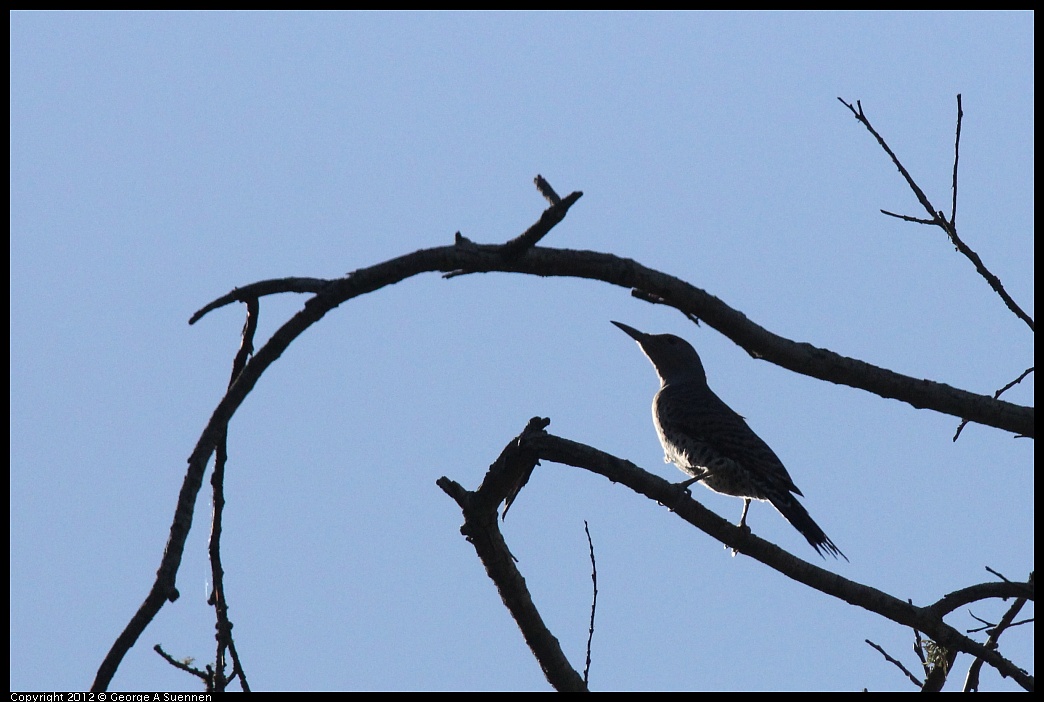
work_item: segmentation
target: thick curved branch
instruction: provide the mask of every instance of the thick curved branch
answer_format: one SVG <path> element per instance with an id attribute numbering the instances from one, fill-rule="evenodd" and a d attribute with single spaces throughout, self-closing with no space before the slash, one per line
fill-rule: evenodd
<path id="1" fill-rule="evenodd" d="M 752 355 L 801 374 L 868 391 L 883 397 L 900 400 L 918 408 L 930 409 L 1027 436 L 1034 436 L 1034 410 L 956 388 L 943 383 L 903 375 L 805 343 L 793 341 L 777 335 L 758 325 L 716 297 L 680 279 L 644 266 L 635 261 L 605 253 L 536 247 L 518 261 L 508 262 L 470 252 L 467 268 L 474 272 L 506 271 L 545 276 L 562 276 L 586 278 L 640 290 L 685 313 L 694 316 L 732 340 Z"/>
<path id="2" fill-rule="evenodd" d="M 970 586 L 946 595 L 935 603 L 924 609 L 934 615 L 941 617 L 961 607 L 976 601 L 994 598 L 1022 598 L 1035 602 L 1035 593 L 1032 580 L 1024 583 L 1012 582 L 990 582 Z"/>
<path id="3" fill-rule="evenodd" d="M 330 281 L 308 279 L 318 294 L 269 341 L 250 364 L 258 363 L 268 349 L 277 358 L 292 339 L 334 307 L 350 299 L 425 272 L 443 271 L 455 274 L 502 271 L 544 276 L 587 278 L 638 290 L 706 323 L 755 356 L 801 374 L 872 392 L 882 397 L 903 401 L 914 407 L 933 410 L 1030 437 L 1035 436 L 1034 409 L 955 388 L 943 383 L 910 377 L 806 343 L 786 339 L 763 328 L 716 297 L 680 279 L 646 267 L 633 260 L 598 252 L 534 247 L 518 258 L 506 259 L 493 248 L 468 245 L 423 249 Z M 239 299 L 233 292 L 211 303 L 194 316 Z M 280 281 L 263 281 L 254 285 L 275 288 Z"/>

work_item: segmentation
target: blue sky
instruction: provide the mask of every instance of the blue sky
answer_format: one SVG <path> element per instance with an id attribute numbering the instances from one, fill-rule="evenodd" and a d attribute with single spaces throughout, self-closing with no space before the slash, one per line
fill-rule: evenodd
<path id="1" fill-rule="evenodd" d="M 244 312 L 229 306 L 188 327 L 191 313 L 236 286 L 279 276 L 335 277 L 417 249 L 449 244 L 456 230 L 479 242 L 503 242 L 530 226 L 546 205 L 531 183 L 539 172 L 560 192 L 586 193 L 543 245 L 620 254 L 692 282 L 774 332 L 901 372 L 989 395 L 1033 363 L 1032 337 L 937 230 L 882 217 L 879 208 L 924 216 L 886 156 L 836 98 L 858 100 L 937 206 L 948 210 L 956 93 L 964 95 L 959 231 L 1017 300 L 1033 314 L 1033 15 L 1028 13 L 778 14 L 438 14 L 12 13 L 11 28 L 11 689 L 82 690 L 147 591 L 158 567 L 188 455 L 225 387 Z M 465 539 L 457 506 L 434 485 L 443 474 L 473 489 L 502 448 L 535 415 L 551 417 L 550 432 L 603 449 L 674 480 L 683 476 L 664 463 L 648 413 L 656 378 L 637 346 L 608 321 L 686 336 L 701 352 L 712 386 L 775 449 L 804 493 L 807 509 L 851 560 L 825 567 L 921 605 L 989 577 L 986 565 L 1019 580 L 1033 568 L 1033 442 L 974 425 L 951 443 L 957 419 L 791 373 L 752 358 L 721 334 L 604 284 L 493 273 L 445 280 L 431 273 L 346 303 L 304 334 L 263 377 L 231 423 L 223 561 L 237 644 L 254 689 L 547 689 L 547 684 Z M 582 669 L 591 591 L 584 519 L 589 522 L 598 560 L 599 602 L 592 689 L 908 690 L 909 682 L 863 642 L 869 637 L 914 668 L 910 631 L 795 584 L 682 524 L 665 510 L 597 477 L 550 463 L 539 468 L 503 528 L 538 605 L 576 667 Z M 123 662 L 112 690 L 199 689 L 150 650 L 154 644 L 203 664 L 214 652 L 206 544 L 211 499 L 203 489 L 178 582 L 182 599 L 165 607 Z M 798 534 L 766 504 L 753 505 L 752 530 L 803 558 L 822 563 Z M 262 300 L 260 343 L 307 299 L 290 295 Z M 1032 668 L 1032 630 L 1006 633 L 1001 651 Z M 734 522 L 743 503 L 699 488 L 693 496 Z M 1031 405 L 1032 377 L 1004 397 Z M 1005 605 L 987 602 L 970 611 L 996 620 Z M 977 625 L 964 610 L 948 620 L 961 631 Z M 984 689 L 1014 687 L 987 670 Z"/>

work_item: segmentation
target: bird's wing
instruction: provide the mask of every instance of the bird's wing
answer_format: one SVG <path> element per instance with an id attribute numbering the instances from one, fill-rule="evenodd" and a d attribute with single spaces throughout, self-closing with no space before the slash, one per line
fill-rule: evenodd
<path id="1" fill-rule="evenodd" d="M 798 495 L 802 495 L 781 461 L 767 444 L 752 430 L 743 418 L 707 388 L 701 395 L 699 402 L 690 404 L 684 416 L 669 418 L 673 428 L 706 443 L 718 453 L 743 465 L 746 469 L 772 483 Z"/>

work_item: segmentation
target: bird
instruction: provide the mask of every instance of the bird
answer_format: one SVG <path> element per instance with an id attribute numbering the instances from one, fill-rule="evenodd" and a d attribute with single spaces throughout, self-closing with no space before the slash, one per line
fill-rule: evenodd
<path id="1" fill-rule="evenodd" d="M 665 462 L 672 463 L 692 478 L 679 484 L 683 489 L 699 481 L 715 492 L 745 499 L 739 527 L 746 529 L 746 516 L 752 500 L 766 501 L 772 504 L 811 545 L 822 558 L 827 554 L 848 559 L 812 518 L 796 497 L 803 495 L 776 454 L 748 425 L 744 418 L 733 410 L 710 389 L 703 364 L 696 350 L 685 339 L 669 334 L 647 334 L 620 322 L 611 322 L 635 340 L 654 367 L 661 384 L 652 404 L 653 421 L 665 455 Z"/>

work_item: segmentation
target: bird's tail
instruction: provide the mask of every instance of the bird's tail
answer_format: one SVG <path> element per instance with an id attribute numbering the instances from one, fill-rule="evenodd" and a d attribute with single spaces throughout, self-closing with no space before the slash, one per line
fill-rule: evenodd
<path id="1" fill-rule="evenodd" d="M 772 495 L 769 500 L 773 505 L 806 539 L 821 557 L 828 553 L 836 558 L 839 556 L 847 561 L 848 559 L 812 518 L 804 507 L 793 494 L 787 493 L 783 495 Z"/>

